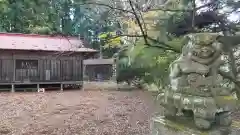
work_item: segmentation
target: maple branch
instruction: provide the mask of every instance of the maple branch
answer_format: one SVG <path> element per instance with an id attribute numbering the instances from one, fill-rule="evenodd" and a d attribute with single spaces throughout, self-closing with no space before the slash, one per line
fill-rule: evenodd
<path id="1" fill-rule="evenodd" d="M 145 35 L 147 39 L 148 39 L 157 44 L 160 44 L 158 45 L 153 45 L 149 43 L 145 44 L 147 47 L 152 47 L 160 49 L 169 50 L 177 53 L 181 53 L 181 51 L 177 49 L 174 48 L 168 44 L 164 42 L 159 41 L 153 38 L 146 35 Z M 119 37 L 142 37 L 143 39 L 144 35 L 132 35 L 124 34 L 122 35 L 114 36 L 109 38 L 103 41 L 105 41 L 105 42 L 111 39 L 113 39 Z"/>
<path id="2" fill-rule="evenodd" d="M 135 14 L 131 11 L 120 8 L 114 7 L 110 5 L 102 3 L 98 3 L 92 2 L 93 3 L 89 2 L 87 3 L 78 3 L 78 5 L 95 5 L 107 7 L 111 9 L 113 9 L 128 13 L 130 13 Z"/>
<path id="3" fill-rule="evenodd" d="M 149 11 L 157 11 L 161 10 L 161 11 L 176 12 L 192 12 L 194 9 L 171 9 L 165 8 L 163 5 L 163 7 L 146 10 Z M 215 3 L 215 1 L 211 1 L 213 2 L 210 2 L 201 6 L 200 6 L 196 8 L 195 7 L 195 12 L 196 11 L 209 6 Z"/>
<path id="4" fill-rule="evenodd" d="M 139 18 L 136 12 L 134 6 L 133 8 L 133 4 L 131 0 L 128 0 L 134 15 L 140 29 L 144 39 L 146 45 L 147 43 L 148 45 L 147 36 L 144 31 Z"/>
<path id="5" fill-rule="evenodd" d="M 148 36 L 147 38 L 152 41 L 158 44 L 161 44 L 159 45 L 149 45 L 147 46 L 155 47 L 167 50 L 169 50 L 173 51 L 177 53 L 181 53 L 181 51 L 177 49 L 174 48 L 168 44 L 164 42 L 162 42 L 153 38 Z"/>

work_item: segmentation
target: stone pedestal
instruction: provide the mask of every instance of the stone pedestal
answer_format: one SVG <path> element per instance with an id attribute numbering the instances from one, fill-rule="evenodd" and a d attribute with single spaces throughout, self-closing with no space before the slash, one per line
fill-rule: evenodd
<path id="1" fill-rule="evenodd" d="M 177 119 L 167 119 L 163 116 L 157 116 L 153 118 L 151 122 L 151 135 L 240 135 L 240 123 L 234 121 L 231 127 L 228 128 L 224 127 L 213 127 L 212 130 L 208 131 L 201 131 L 197 129 L 196 128 L 193 122 L 192 118 L 180 117 L 182 118 L 177 117 Z"/>

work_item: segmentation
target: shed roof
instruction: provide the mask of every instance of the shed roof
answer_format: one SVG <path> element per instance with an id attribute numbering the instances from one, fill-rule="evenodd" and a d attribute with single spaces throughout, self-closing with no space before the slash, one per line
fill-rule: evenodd
<path id="1" fill-rule="evenodd" d="M 110 65 L 114 64 L 114 59 L 87 59 L 83 61 L 83 64 L 86 65 L 102 65 L 107 64 L 105 65 Z"/>
<path id="2" fill-rule="evenodd" d="M 84 47 L 83 41 L 75 37 L 52 36 L 44 35 L 30 34 L 26 34 L 6 33 L 0 33 L 0 49 L 15 50 L 36 50 L 47 51 L 64 51 L 83 52 L 97 52 L 97 50 L 92 49 Z"/>

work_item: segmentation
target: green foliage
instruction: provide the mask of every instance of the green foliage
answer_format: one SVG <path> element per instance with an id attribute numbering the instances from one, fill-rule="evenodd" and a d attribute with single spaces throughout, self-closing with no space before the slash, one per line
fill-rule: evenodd
<path id="1" fill-rule="evenodd" d="M 50 32 L 52 32 L 50 28 L 48 27 L 41 27 L 37 26 L 35 27 L 30 29 L 29 31 L 33 32 L 31 33 L 42 34 L 46 35 L 53 34 Z"/>
<path id="2" fill-rule="evenodd" d="M 99 36 L 100 40 L 104 41 L 104 47 L 107 48 L 115 48 L 121 46 L 121 37 L 117 36 L 116 33 L 117 32 L 106 32 L 99 34 L 98 38 Z"/>
<path id="3" fill-rule="evenodd" d="M 58 25 L 56 24 L 52 24 L 56 18 L 55 18 L 52 13 L 50 17 L 51 9 L 51 3 L 47 0 L 36 1 L 28 0 L 14 0 L 8 1 L 2 0 L 0 3 L 1 10 L 0 13 L 0 17 L 5 19 L 1 19 L 0 23 L 4 29 L 4 31 L 10 32 L 29 33 L 33 33 L 31 28 L 40 27 L 46 27 L 53 28 L 48 26 Z M 33 31 L 36 32 L 36 29 Z M 52 18 L 52 20 L 49 19 Z M 45 8 L 48 7 L 50 8 Z"/>
<path id="4" fill-rule="evenodd" d="M 119 81 L 125 81 L 123 80 L 130 82 L 135 79 L 137 78 L 144 81 L 145 83 L 150 84 L 148 85 L 153 84 L 157 85 L 159 89 L 163 88 L 168 85 L 168 81 L 169 70 L 168 72 L 169 65 L 176 57 L 177 56 L 175 53 L 171 52 L 146 46 L 144 44 L 142 40 L 139 40 L 136 46 L 132 47 L 125 52 L 126 57 L 120 58 L 119 63 L 119 74 L 118 72 L 119 77 Z"/>
<path id="5" fill-rule="evenodd" d="M 146 70 L 146 69 L 140 67 L 128 66 L 120 66 L 119 64 L 120 69 L 119 67 L 117 79 L 118 84 L 120 82 L 127 82 L 129 84 L 137 78 L 144 78 Z"/>

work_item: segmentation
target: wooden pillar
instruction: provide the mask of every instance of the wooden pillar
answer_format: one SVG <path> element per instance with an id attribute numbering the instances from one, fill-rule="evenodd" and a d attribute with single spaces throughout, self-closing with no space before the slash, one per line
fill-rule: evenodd
<path id="1" fill-rule="evenodd" d="M 63 91 L 63 84 L 61 82 L 60 87 L 60 91 Z"/>
<path id="2" fill-rule="evenodd" d="M 11 92 L 15 92 L 15 87 L 13 83 L 11 86 Z"/>
<path id="3" fill-rule="evenodd" d="M 12 54 L 12 61 L 13 63 L 12 64 L 13 64 L 12 72 L 13 74 L 12 74 L 12 78 L 11 81 L 13 83 L 15 82 L 16 79 L 16 59 L 14 53 Z M 11 88 L 14 89 L 14 88 Z M 12 86 L 13 87 L 13 86 Z"/>
<path id="4" fill-rule="evenodd" d="M 114 82 L 116 86 L 116 90 L 118 90 L 117 76 L 117 60 L 119 59 L 115 58 L 113 60 L 112 70 L 113 70 L 112 74 L 113 72 L 112 76 L 113 82 Z"/>
<path id="5" fill-rule="evenodd" d="M 84 87 L 84 81 L 82 81 L 82 85 L 81 90 L 85 91 L 83 90 L 85 90 Z"/>
<path id="6" fill-rule="evenodd" d="M 85 81 L 86 77 L 86 66 L 87 65 L 83 64 L 83 68 L 82 72 L 83 72 L 82 85 L 82 89 L 84 92 L 84 84 L 86 80 Z"/>
<path id="7" fill-rule="evenodd" d="M 84 78 L 82 78 L 84 82 L 85 81 L 86 75 L 86 65 L 83 65 L 83 71 L 82 69 L 83 74 L 82 72 L 83 76 L 82 77 Z"/>
<path id="8" fill-rule="evenodd" d="M 15 82 L 16 76 L 16 61 L 14 57 L 13 60 L 13 76 L 12 81 Z"/>
<path id="9" fill-rule="evenodd" d="M 39 91 L 40 87 L 39 83 L 38 85 L 37 83 L 37 91 Z"/>
<path id="10" fill-rule="evenodd" d="M 117 66 L 116 59 L 114 59 L 114 61 L 112 65 L 112 81 L 117 82 Z"/>

